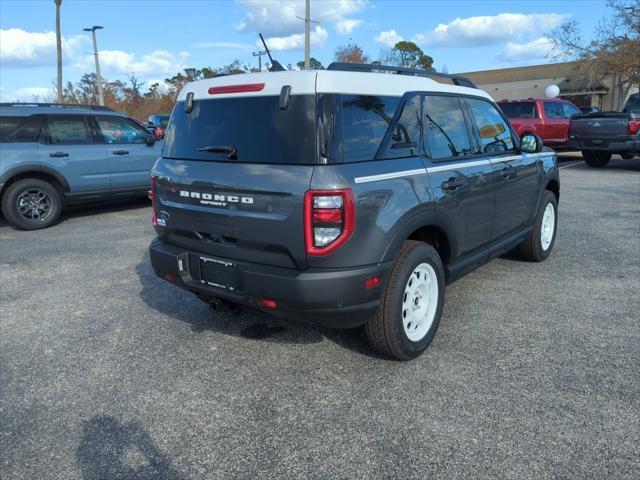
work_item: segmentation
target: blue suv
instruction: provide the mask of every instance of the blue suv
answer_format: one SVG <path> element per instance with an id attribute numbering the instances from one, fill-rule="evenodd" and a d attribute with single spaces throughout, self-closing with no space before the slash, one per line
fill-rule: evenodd
<path id="1" fill-rule="evenodd" d="M 160 154 L 162 146 L 146 129 L 134 120 L 109 108 L 77 105 L 39 104 L 0 104 L 0 196 L 3 215 L 9 223 L 20 229 L 30 230 L 48 227 L 58 219 L 65 205 L 84 203 L 146 195 L 149 189 L 149 171 Z"/>

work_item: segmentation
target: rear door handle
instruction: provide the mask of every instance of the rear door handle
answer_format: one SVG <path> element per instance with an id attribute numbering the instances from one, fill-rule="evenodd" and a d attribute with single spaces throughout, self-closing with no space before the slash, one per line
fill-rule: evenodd
<path id="1" fill-rule="evenodd" d="M 502 170 L 499 175 L 500 179 L 507 180 L 517 177 L 517 173 L 514 167 L 508 166 Z"/>
<path id="2" fill-rule="evenodd" d="M 458 180 L 454 177 L 450 177 L 447 181 L 443 182 L 441 186 L 443 190 L 454 190 L 464 185 L 465 182 L 462 180 Z"/>
<path id="3" fill-rule="evenodd" d="M 48 155 L 51 157 L 69 157 L 69 153 L 63 152 L 55 152 Z"/>
<path id="4" fill-rule="evenodd" d="M 114 150 L 112 153 L 115 155 L 128 155 L 129 153 L 129 151 L 127 150 Z"/>

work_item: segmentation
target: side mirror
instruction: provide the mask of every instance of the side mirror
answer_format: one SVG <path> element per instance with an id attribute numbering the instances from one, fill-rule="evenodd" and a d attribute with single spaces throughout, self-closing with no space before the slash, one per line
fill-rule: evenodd
<path id="1" fill-rule="evenodd" d="M 147 135 L 147 142 L 146 142 L 148 146 L 151 146 L 155 144 L 156 140 L 154 136 L 152 135 Z"/>
<path id="2" fill-rule="evenodd" d="M 537 135 L 530 133 L 525 133 L 521 138 L 521 144 L 520 148 L 522 152 L 529 153 L 538 153 L 542 151 L 543 147 L 543 142 L 541 138 Z"/>

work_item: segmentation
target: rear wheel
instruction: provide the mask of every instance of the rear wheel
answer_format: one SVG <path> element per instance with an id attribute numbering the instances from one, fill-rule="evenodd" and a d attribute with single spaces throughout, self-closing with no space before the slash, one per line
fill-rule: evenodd
<path id="1" fill-rule="evenodd" d="M 557 206 L 557 201 L 555 196 L 550 190 L 545 190 L 541 200 L 540 205 L 533 228 L 526 240 L 516 247 L 515 253 L 526 260 L 538 262 L 545 260 L 550 254 L 554 244 L 556 235 L 558 219 Z"/>
<path id="2" fill-rule="evenodd" d="M 606 166 L 610 160 L 612 155 L 610 152 L 591 151 L 587 150 L 588 151 L 582 151 L 582 155 L 585 161 L 589 166 L 598 168 Z"/>
<path id="3" fill-rule="evenodd" d="M 62 210 L 61 194 L 55 186 L 48 182 L 38 179 L 28 178 L 17 181 L 9 186 L 2 197 L 2 211 L 8 222 L 19 229 L 30 230 L 45 228 L 50 226 L 58 220 Z"/>
<path id="4" fill-rule="evenodd" d="M 400 254 L 393 267 L 377 313 L 365 326 L 366 335 L 372 346 L 384 356 L 399 360 L 410 360 L 421 354 L 431 342 L 439 326 L 444 300 L 444 269 L 439 254 L 431 245 L 414 241 L 406 241 L 402 248 Z"/>

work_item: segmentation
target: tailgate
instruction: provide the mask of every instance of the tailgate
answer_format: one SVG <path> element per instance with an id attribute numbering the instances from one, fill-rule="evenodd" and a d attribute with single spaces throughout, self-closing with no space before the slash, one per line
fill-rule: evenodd
<path id="1" fill-rule="evenodd" d="M 165 242 L 204 254 L 254 263 L 292 268 L 307 268 L 304 239 L 303 214 L 304 192 L 308 190 L 313 171 L 313 165 L 278 165 L 176 160 L 160 158 L 152 172 L 156 179 L 156 208 L 159 221 L 164 224 L 160 234 Z"/>
<path id="2" fill-rule="evenodd" d="M 627 131 L 629 118 L 628 114 L 607 113 L 605 114 L 597 113 L 581 116 L 575 116 L 571 118 L 570 135 L 576 138 L 582 138 L 611 139 L 627 135 Z"/>

